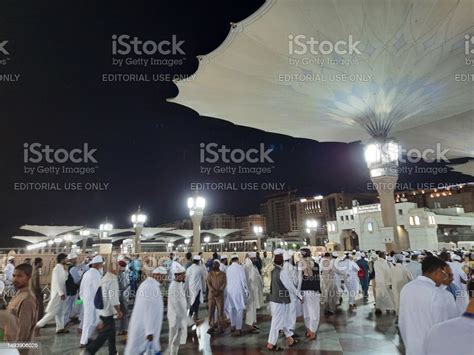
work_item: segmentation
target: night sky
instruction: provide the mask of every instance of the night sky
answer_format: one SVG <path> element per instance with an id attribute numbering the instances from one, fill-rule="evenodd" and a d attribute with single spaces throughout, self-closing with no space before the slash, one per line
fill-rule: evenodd
<path id="1" fill-rule="evenodd" d="M 216 118 L 199 116 L 194 110 L 165 101 L 179 94 L 176 86 L 168 80 L 153 82 L 104 82 L 101 75 L 109 73 L 191 75 L 197 68 L 197 55 L 210 52 L 221 44 L 229 30 L 229 23 L 240 21 L 256 10 L 264 1 L 157 1 L 135 2 L 122 6 L 116 1 L 43 2 L 3 0 L 0 5 L 0 43 L 5 40 L 8 54 L 0 53 L 0 74 L 21 74 L 17 82 L 0 82 L 1 149 L 0 154 L 0 247 L 18 245 L 10 236 L 30 234 L 17 228 L 24 224 L 45 224 L 97 226 L 107 218 L 118 227 L 129 227 L 129 217 L 139 204 L 148 215 L 151 226 L 187 217 L 186 199 L 191 193 L 191 182 L 259 183 L 283 183 L 286 190 L 296 188 L 301 195 L 325 194 L 340 191 L 365 192 L 369 179 L 361 144 L 321 143 L 274 134 L 235 125 Z M 200 173 L 200 144 L 211 142 L 233 148 L 245 149 L 258 147 L 261 142 L 273 150 L 271 156 L 274 162 L 261 165 L 271 169 L 270 174 L 239 176 L 213 173 L 207 176 Z M 94 155 L 98 163 L 77 165 L 95 169 L 92 174 L 59 176 L 45 174 L 25 175 L 25 164 L 23 160 L 23 146 L 34 142 L 70 150 L 87 144 L 97 151 Z M 173 35 L 184 42 L 181 48 L 185 53 L 174 56 L 155 54 L 153 58 L 179 59 L 183 64 L 170 67 L 165 66 L 116 68 L 112 64 L 112 38 L 114 34 L 126 34 L 155 42 L 171 39 Z M 221 212 L 242 215 L 259 212 L 259 204 L 270 191 L 203 191 L 208 202 L 207 213 Z M 107 191 L 17 191 L 14 183 L 36 182 L 77 183 L 98 182 L 108 185 Z M 445 174 L 402 174 L 400 182 L 470 182 L 469 177 L 450 172 Z"/>

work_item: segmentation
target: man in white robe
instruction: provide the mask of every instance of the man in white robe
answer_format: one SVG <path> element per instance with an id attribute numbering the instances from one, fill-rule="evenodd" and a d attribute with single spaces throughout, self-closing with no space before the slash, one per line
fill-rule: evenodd
<path id="1" fill-rule="evenodd" d="M 184 286 L 186 269 L 178 263 L 174 263 L 171 269 L 173 276 L 168 292 L 168 299 L 167 316 L 169 324 L 169 355 L 177 355 L 179 350 L 179 346 L 185 344 L 187 339 L 187 329 L 189 320 L 187 314 L 187 301 L 186 292 Z"/>
<path id="2" fill-rule="evenodd" d="M 13 256 L 9 256 L 7 259 L 7 264 L 5 265 L 4 272 L 4 277 L 5 283 L 8 287 L 8 285 L 12 285 L 14 269 L 15 269 L 15 257 Z"/>
<path id="3" fill-rule="evenodd" d="M 298 275 L 298 268 L 292 263 L 293 257 L 293 251 L 284 251 L 283 256 L 284 262 L 283 269 L 288 275 L 294 286 L 300 294 L 300 287 Z M 290 293 L 290 298 L 291 302 L 289 307 L 288 322 L 288 328 L 294 332 L 296 327 L 296 323 L 297 317 L 302 315 L 302 310 L 301 303 L 294 293 Z"/>
<path id="4" fill-rule="evenodd" d="M 470 301 L 462 316 L 439 323 L 432 327 L 425 338 L 422 355 L 444 355 L 448 354 L 465 355 L 472 355 L 474 347 L 474 342 L 473 338 L 474 330 L 474 281 L 471 281 L 468 287 L 468 295 L 470 295 Z"/>
<path id="5" fill-rule="evenodd" d="M 45 311 L 46 312 L 42 319 L 37 322 L 36 327 L 41 328 L 45 326 L 47 322 L 53 318 L 55 318 L 56 324 L 56 333 L 59 334 L 68 333 L 69 331 L 65 329 L 64 320 L 64 315 L 66 303 L 65 304 L 66 296 L 66 287 L 67 271 L 64 269 L 67 261 L 67 254 L 61 253 L 56 256 L 57 263 L 52 272 L 51 283 L 50 301 Z"/>
<path id="6" fill-rule="evenodd" d="M 306 337 L 310 340 L 315 340 L 318 327 L 319 327 L 320 315 L 320 295 L 321 291 L 320 286 L 320 273 L 319 264 L 314 261 L 311 256 L 311 251 L 308 247 L 300 248 L 302 258 L 298 264 L 299 282 L 300 288 L 304 301 L 302 305 L 304 321 L 306 328 Z"/>
<path id="7" fill-rule="evenodd" d="M 374 263 L 375 278 L 376 294 L 376 313 L 383 312 L 384 310 L 388 312 L 395 310 L 395 305 L 392 292 L 390 288 L 391 287 L 390 266 L 386 259 L 385 253 L 380 251 L 378 258 Z"/>
<path id="8" fill-rule="evenodd" d="M 124 355 L 136 355 L 148 351 L 153 354 L 160 351 L 160 337 L 164 310 L 164 306 L 160 288 L 162 283 L 166 281 L 168 271 L 165 267 L 161 266 L 152 271 L 152 276 L 149 276 L 139 287 L 136 294 L 135 303 L 129 323 L 128 337 Z"/>
<path id="9" fill-rule="evenodd" d="M 348 300 L 349 310 L 351 311 L 357 308 L 355 300 L 359 292 L 360 284 L 360 280 L 358 276 L 359 267 L 356 262 L 352 260 L 350 256 L 347 256 L 344 264 L 345 268 L 344 273 L 345 271 L 345 284 L 347 289 L 348 295 Z"/>
<path id="10" fill-rule="evenodd" d="M 226 276 L 227 274 L 227 297 L 232 331 L 236 331 L 238 335 L 242 335 L 243 312 L 246 307 L 246 303 L 249 297 L 249 288 L 248 286 L 244 268 L 239 263 L 239 259 L 237 255 L 231 255 L 231 264 L 227 269 Z"/>
<path id="11" fill-rule="evenodd" d="M 417 253 L 412 253 L 410 262 L 405 264 L 406 269 L 410 272 L 412 280 L 416 279 L 417 277 L 422 275 L 421 263 L 418 261 L 418 257 L 419 258 Z"/>
<path id="12" fill-rule="evenodd" d="M 320 267 L 321 271 L 321 303 L 323 304 L 323 308 L 324 312 L 330 314 L 334 314 L 338 303 L 340 295 L 336 283 L 336 274 L 343 272 L 335 267 L 335 260 L 328 251 L 324 256 L 324 257 L 321 261 Z"/>
<path id="13" fill-rule="evenodd" d="M 193 263 L 186 271 L 185 289 L 186 289 L 188 296 L 188 304 L 190 305 L 189 312 L 189 316 L 192 317 L 195 322 L 198 321 L 198 316 L 199 306 L 203 301 L 203 296 L 205 289 L 205 282 L 207 275 L 207 271 L 202 266 L 201 262 L 201 258 L 198 254 L 193 257 Z"/>
<path id="14" fill-rule="evenodd" d="M 456 305 L 452 296 L 446 297 L 447 291 L 439 287 L 448 276 L 445 270 L 447 264 L 439 258 L 432 256 L 428 256 L 423 260 L 422 265 L 423 275 L 405 285 L 401 291 L 400 300 L 399 328 L 402 336 L 406 351 L 406 355 L 418 355 L 423 353 L 423 344 L 426 336 L 431 328 L 438 323 L 451 319 L 457 316 Z"/>
<path id="15" fill-rule="evenodd" d="M 409 282 L 413 280 L 411 273 L 409 272 L 403 264 L 404 257 L 401 255 L 396 255 L 395 258 L 396 262 L 395 266 L 390 268 L 390 276 L 392 284 L 392 290 L 395 303 L 396 313 L 398 316 L 399 312 L 400 294 L 403 287 Z"/>
<path id="16" fill-rule="evenodd" d="M 256 326 L 257 320 L 257 309 L 261 307 L 260 303 L 263 296 L 263 282 L 260 274 L 255 264 L 256 258 L 256 252 L 249 252 L 248 256 L 245 260 L 244 268 L 249 289 L 249 296 L 246 308 L 245 324 L 252 328 L 251 331 L 259 328 Z"/>
<path id="17" fill-rule="evenodd" d="M 82 348 L 86 347 L 98 321 L 98 313 L 94 303 L 95 296 L 100 285 L 103 273 L 103 263 L 104 261 L 101 255 L 95 255 L 89 263 L 89 269 L 83 275 L 80 287 L 79 296 L 82 301 L 83 311 L 82 330 L 80 342 L 80 347 Z"/>
<path id="18" fill-rule="evenodd" d="M 290 293 L 297 297 L 300 302 L 303 303 L 303 298 L 295 287 L 288 272 L 283 269 L 283 255 L 284 251 L 281 249 L 274 249 L 274 262 L 275 266 L 271 273 L 271 281 L 269 298 L 270 302 L 271 320 L 271 324 L 266 349 L 274 351 L 282 350 L 277 345 L 279 334 L 282 330 L 287 341 L 288 346 L 292 346 L 299 341 L 293 338 L 294 334 L 289 327 L 289 322 L 288 317 L 290 310 L 290 302 L 291 304 Z"/>

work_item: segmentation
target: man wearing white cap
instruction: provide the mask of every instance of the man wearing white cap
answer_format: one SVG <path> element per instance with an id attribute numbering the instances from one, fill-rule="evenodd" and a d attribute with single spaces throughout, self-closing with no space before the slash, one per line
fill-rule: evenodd
<path id="1" fill-rule="evenodd" d="M 222 255 L 220 259 L 220 271 L 224 272 L 225 273 L 227 271 L 228 259 L 227 255 Z"/>
<path id="2" fill-rule="evenodd" d="M 276 249 L 273 251 L 275 268 L 271 271 L 271 282 L 269 300 L 270 300 L 271 320 L 271 327 L 266 348 L 269 350 L 281 350 L 277 345 L 280 330 L 282 330 L 287 340 L 287 344 L 291 347 L 298 341 L 293 338 L 294 332 L 289 328 L 288 319 L 289 309 L 291 301 L 290 297 L 290 293 L 293 293 L 303 304 L 303 298 L 300 296 L 298 291 L 291 280 L 289 274 L 283 270 L 283 255 L 284 251 L 281 249 Z"/>
<path id="3" fill-rule="evenodd" d="M 66 325 L 71 321 L 71 317 L 75 314 L 73 314 L 74 305 L 76 300 L 80 282 L 81 278 L 79 274 L 79 271 L 76 265 L 77 263 L 77 254 L 71 252 L 67 257 L 68 267 L 67 265 L 68 274 L 66 282 L 66 300 L 64 322 Z"/>
<path id="4" fill-rule="evenodd" d="M 193 258 L 193 263 L 186 271 L 186 275 L 185 288 L 188 293 L 188 302 L 190 306 L 189 312 L 189 316 L 193 317 L 194 321 L 198 321 L 198 316 L 199 306 L 203 301 L 203 295 L 205 288 L 205 280 L 207 276 L 205 270 L 201 265 L 201 256 L 195 255 Z"/>
<path id="5" fill-rule="evenodd" d="M 421 263 L 417 260 L 419 260 L 419 255 L 417 252 L 413 252 L 413 253 L 410 258 L 411 258 L 410 262 L 405 265 L 407 266 L 405 266 L 410 273 L 413 280 L 422 275 L 422 270 Z"/>
<path id="6" fill-rule="evenodd" d="M 168 293 L 168 297 L 167 316 L 169 324 L 169 354 L 174 355 L 178 354 L 180 344 L 186 344 L 188 320 L 187 311 L 187 300 L 184 286 L 186 269 L 179 263 L 176 262 L 172 264 L 171 271 L 173 278 L 170 285 Z"/>
<path id="7" fill-rule="evenodd" d="M 315 340 L 320 318 L 320 295 L 321 291 L 320 284 L 320 273 L 319 265 L 315 263 L 311 256 L 311 250 L 306 247 L 300 250 L 303 259 L 298 263 L 299 281 L 304 300 L 303 309 L 304 322 L 306 327 L 306 335 L 309 340 Z"/>
<path id="8" fill-rule="evenodd" d="M 337 253 L 336 253 L 332 255 L 328 252 L 326 252 L 323 259 L 322 258 L 320 266 L 321 268 L 321 277 L 320 281 L 321 291 L 321 302 L 323 305 L 323 309 L 325 313 L 334 314 L 339 300 L 340 294 L 338 288 L 336 284 L 336 275 L 341 274 L 342 276 L 342 271 L 341 271 L 335 267 L 335 262 L 334 255 L 337 257 Z"/>
<path id="9" fill-rule="evenodd" d="M 13 276 L 15 265 L 15 257 L 13 256 L 9 256 L 7 259 L 7 263 L 4 269 L 4 277 L 5 283 L 6 285 L 10 285 L 12 284 Z"/>
<path id="10" fill-rule="evenodd" d="M 160 289 L 161 285 L 167 278 L 168 271 L 165 267 L 161 266 L 153 270 L 152 275 L 148 277 L 139 287 L 136 294 L 135 303 L 130 320 L 127 343 L 125 350 L 125 355 L 135 355 L 149 352 L 154 354 L 160 351 L 160 338 L 164 309 L 163 300 Z"/>
<path id="11" fill-rule="evenodd" d="M 45 311 L 46 313 L 41 320 L 37 321 L 36 327 L 41 328 L 45 326 L 47 322 L 54 317 L 56 322 L 56 333 L 60 334 L 69 332 L 64 327 L 64 316 L 66 293 L 66 270 L 64 269 L 66 262 L 67 254 L 61 253 L 56 256 L 57 263 L 52 272 L 51 281 L 51 285 L 50 300 Z"/>
<path id="12" fill-rule="evenodd" d="M 228 310 L 230 317 L 232 331 L 237 331 L 237 335 L 242 335 L 243 312 L 246 306 L 246 303 L 249 296 L 249 290 L 244 269 L 239 263 L 238 255 L 235 254 L 231 256 L 231 264 L 227 269 L 227 290 Z"/>
<path id="13" fill-rule="evenodd" d="M 263 281 L 259 272 L 255 264 L 256 260 L 256 252 L 249 252 L 248 256 L 245 260 L 244 268 L 249 288 L 249 296 L 248 301 L 246 305 L 246 311 L 245 324 L 251 327 L 252 331 L 259 328 L 256 326 L 257 318 L 257 310 L 262 306 L 263 294 Z"/>
<path id="14" fill-rule="evenodd" d="M 380 251 L 378 255 L 378 259 L 374 262 L 376 297 L 376 314 L 385 311 L 389 312 L 390 311 L 395 310 L 395 303 L 394 299 L 393 294 L 390 288 L 391 284 L 391 276 L 390 271 L 391 265 L 386 259 L 385 251 Z"/>
<path id="15" fill-rule="evenodd" d="M 287 273 L 295 288 L 299 289 L 298 275 L 298 271 L 294 264 L 292 264 L 292 260 L 293 252 L 285 250 L 283 254 L 284 263 L 282 272 L 286 272 Z M 292 293 L 290 293 L 290 299 L 291 301 L 289 309 L 288 322 L 288 328 L 293 331 L 295 330 L 297 317 L 302 315 L 302 311 L 301 304 L 297 297 Z"/>
<path id="16" fill-rule="evenodd" d="M 103 272 L 103 263 L 104 261 L 101 255 L 95 255 L 89 263 L 89 269 L 83 275 L 80 287 L 79 296 L 82 301 L 83 309 L 82 330 L 80 342 L 80 347 L 83 348 L 87 346 L 90 337 L 94 331 L 95 326 L 98 321 L 98 317 L 94 302 L 95 296 L 100 285 Z"/>
<path id="17" fill-rule="evenodd" d="M 400 294 L 403 287 L 409 282 L 413 280 L 411 273 L 409 272 L 403 264 L 404 256 L 400 254 L 393 256 L 397 264 L 390 268 L 390 276 L 392 284 L 392 290 L 395 303 L 395 308 L 397 316 L 399 312 Z"/>
<path id="18" fill-rule="evenodd" d="M 206 281 L 207 282 L 208 294 L 209 322 L 209 328 L 208 333 L 212 334 L 216 332 L 220 333 L 223 331 L 224 323 L 224 296 L 227 283 L 226 274 L 220 270 L 220 262 L 216 259 L 214 259 Z"/>

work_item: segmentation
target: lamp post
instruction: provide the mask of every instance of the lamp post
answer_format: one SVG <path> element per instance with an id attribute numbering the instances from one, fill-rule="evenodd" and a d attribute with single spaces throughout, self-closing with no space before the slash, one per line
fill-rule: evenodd
<path id="1" fill-rule="evenodd" d="M 210 242 L 210 238 L 211 237 L 208 236 L 204 237 L 205 249 L 206 252 L 210 251 L 209 250 L 208 243 Z"/>
<path id="2" fill-rule="evenodd" d="M 305 221 L 306 227 L 306 231 L 310 236 L 310 243 L 312 246 L 316 246 L 317 245 L 316 240 L 317 229 L 318 225 L 318 221 L 314 219 L 309 219 Z"/>
<path id="3" fill-rule="evenodd" d="M 49 239 L 47 243 L 48 247 L 48 253 L 52 253 L 52 245 L 54 244 L 54 240 L 52 239 L 50 239 L 50 241 Z"/>
<path id="4" fill-rule="evenodd" d="M 263 231 L 263 227 L 258 225 L 255 225 L 253 228 L 254 234 L 256 235 L 257 239 L 257 246 L 258 250 L 261 250 L 261 238 Z"/>
<path id="5" fill-rule="evenodd" d="M 82 231 L 81 229 L 79 233 L 82 238 L 82 248 L 84 254 L 86 252 L 88 237 L 89 239 L 90 231 L 88 229 L 83 229 Z"/>
<path id="6" fill-rule="evenodd" d="M 65 240 L 66 249 L 66 253 L 70 253 L 71 251 L 72 239 L 72 235 L 68 234 L 66 234 L 63 238 L 64 242 Z"/>
<path id="7" fill-rule="evenodd" d="M 102 254 L 110 254 L 112 250 L 112 245 L 111 240 L 107 237 L 109 236 L 109 232 L 113 229 L 113 225 L 107 222 L 107 221 L 104 223 L 99 225 L 99 253 Z"/>
<path id="8" fill-rule="evenodd" d="M 206 202 L 204 197 L 198 196 L 188 198 L 187 203 L 191 218 L 193 226 L 193 251 L 196 253 L 200 252 L 201 245 L 200 238 L 201 223 Z"/>
<path id="9" fill-rule="evenodd" d="M 221 238 L 219 239 L 220 249 L 221 254 L 223 250 L 224 238 Z"/>
<path id="10" fill-rule="evenodd" d="M 395 209 L 394 192 L 398 176 L 398 163 L 399 145 L 395 140 L 389 139 L 379 139 L 368 143 L 365 148 L 365 157 L 370 173 L 371 179 L 379 195 L 383 223 L 385 227 L 392 227 L 394 239 L 394 245 L 387 244 L 387 249 L 393 248 L 397 250 L 400 248 L 398 235 Z"/>
<path id="11" fill-rule="evenodd" d="M 145 214 L 141 213 L 140 206 L 139 206 L 136 214 L 131 215 L 131 220 L 133 224 L 135 230 L 134 243 L 134 253 L 140 253 L 141 251 L 141 234 L 143 230 L 143 226 L 147 219 L 147 217 Z"/>
<path id="12" fill-rule="evenodd" d="M 187 253 L 189 250 L 190 239 L 188 238 L 187 237 L 184 241 L 186 250 Z"/>

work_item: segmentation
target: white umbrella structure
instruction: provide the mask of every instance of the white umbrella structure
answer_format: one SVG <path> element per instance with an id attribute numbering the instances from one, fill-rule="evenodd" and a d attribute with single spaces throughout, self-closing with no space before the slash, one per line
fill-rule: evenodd
<path id="1" fill-rule="evenodd" d="M 199 67 L 192 80 L 176 81 L 180 94 L 170 101 L 191 107 L 200 114 L 224 119 L 237 124 L 292 136 L 324 141 L 350 142 L 372 138 L 394 137 L 406 148 L 432 148 L 439 144 L 448 150 L 447 158 L 474 156 L 474 113 L 473 66 L 474 59 L 473 0 L 435 0 L 429 1 L 407 0 L 388 1 L 374 0 L 267 0 L 261 8 L 248 18 L 232 25 L 228 37 L 216 50 L 199 58 Z"/>

